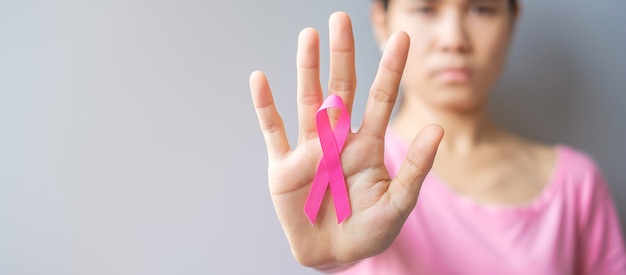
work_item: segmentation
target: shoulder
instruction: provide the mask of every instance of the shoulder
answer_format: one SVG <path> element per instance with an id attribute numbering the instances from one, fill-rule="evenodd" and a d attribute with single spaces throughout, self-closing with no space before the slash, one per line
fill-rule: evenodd
<path id="1" fill-rule="evenodd" d="M 562 183 L 565 190 L 569 190 L 569 194 L 573 195 L 577 204 L 588 214 L 593 211 L 592 209 L 601 204 L 610 203 L 611 199 L 610 191 L 600 168 L 594 158 L 584 151 L 567 145 L 558 145 L 558 151 L 560 164 L 555 176 Z"/>
<path id="2" fill-rule="evenodd" d="M 561 170 L 559 172 L 563 174 L 569 181 L 585 182 L 591 184 L 599 180 L 603 180 L 601 171 L 595 159 L 585 151 L 566 145 L 560 144 L 562 145 L 557 145 L 558 159 Z"/>
<path id="3" fill-rule="evenodd" d="M 572 147 L 568 145 L 562 144 L 557 145 L 557 149 L 559 152 L 561 160 L 566 162 L 572 168 L 576 168 L 585 170 L 590 169 L 599 169 L 594 158 L 586 152 L 580 149 Z"/>
<path id="4" fill-rule="evenodd" d="M 532 162 L 536 166 L 541 168 L 540 170 L 554 176 L 564 176 L 570 180 L 588 180 L 601 174 L 599 167 L 596 161 L 590 154 L 583 150 L 565 143 L 548 144 L 534 140 L 529 139 L 506 131 L 503 135 L 509 146 L 516 149 L 509 149 L 518 153 L 517 155 L 523 156 L 524 160 Z"/>
<path id="5" fill-rule="evenodd" d="M 517 146 L 517 152 L 524 151 L 521 155 L 529 156 L 525 160 L 532 163 L 529 167 L 535 167 L 534 171 L 541 173 L 547 177 L 550 185 L 549 189 L 571 198 L 575 198 L 576 203 L 582 203 L 586 202 L 593 197 L 599 196 L 603 197 L 609 192 L 599 166 L 595 159 L 587 152 L 583 150 L 567 144 L 560 143 L 548 145 L 534 141 L 513 136 L 511 143 Z"/>
<path id="6" fill-rule="evenodd" d="M 583 150 L 567 144 L 558 143 L 556 144 L 546 144 L 526 139 L 513 137 L 514 142 L 510 142 L 518 147 L 517 151 L 522 155 L 526 156 L 525 161 L 533 163 L 537 170 L 547 175 L 551 175 L 552 179 L 567 183 L 569 188 L 575 187 L 578 188 L 582 185 L 594 185 L 599 181 L 603 181 L 600 169 L 596 161 L 590 154 Z"/>

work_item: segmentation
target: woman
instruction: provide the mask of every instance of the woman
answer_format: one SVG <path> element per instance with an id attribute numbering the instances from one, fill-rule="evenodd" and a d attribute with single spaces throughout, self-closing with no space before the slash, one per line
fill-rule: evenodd
<path id="1" fill-rule="evenodd" d="M 302 31 L 299 37 L 297 58 L 299 139 L 293 151 L 288 143 L 281 119 L 275 108 L 267 80 L 261 72 L 253 72 L 250 82 L 253 101 L 266 142 L 269 158 L 269 187 L 277 214 L 295 257 L 300 263 L 323 271 L 358 274 L 626 274 L 626 256 L 616 211 L 606 185 L 595 163 L 583 153 L 564 145 L 544 145 L 509 133 L 492 122 L 487 111 L 488 95 L 501 72 L 520 9 L 516 0 L 377 0 L 371 6 L 371 20 L 376 39 L 384 50 L 377 74 L 371 88 L 362 124 L 358 131 L 349 134 L 340 156 L 353 214 L 338 225 L 330 198 L 326 197 L 314 226 L 310 224 L 302 210 L 322 155 L 314 117 L 323 100 L 319 77 L 319 39 L 316 31 L 309 28 Z M 354 57 L 354 44 L 350 20 L 345 13 L 334 13 L 330 19 L 330 65 L 329 94 L 340 95 L 350 112 L 356 83 Z M 391 123 L 390 116 L 400 86 L 404 95 L 401 104 Z M 331 120 L 337 121 L 337 113 L 331 113 Z"/>

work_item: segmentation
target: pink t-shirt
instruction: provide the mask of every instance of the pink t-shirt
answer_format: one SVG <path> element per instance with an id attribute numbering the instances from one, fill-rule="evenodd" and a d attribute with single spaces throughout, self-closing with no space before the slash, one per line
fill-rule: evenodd
<path id="1" fill-rule="evenodd" d="M 469 198 L 455 193 L 432 173 L 424 181 L 417 204 L 391 247 L 381 254 L 361 261 L 350 268 L 338 273 L 363 275 L 372 274 L 525 274 L 592 274 L 596 275 L 611 274 L 626 274 L 626 254 L 615 207 L 605 181 L 595 163 L 587 155 L 561 144 L 558 149 L 557 164 L 550 181 L 538 197 L 524 206 L 502 206 L 481 204 Z M 389 130 L 386 139 L 386 164 L 391 176 L 395 176 L 404 160 L 409 145 Z"/>

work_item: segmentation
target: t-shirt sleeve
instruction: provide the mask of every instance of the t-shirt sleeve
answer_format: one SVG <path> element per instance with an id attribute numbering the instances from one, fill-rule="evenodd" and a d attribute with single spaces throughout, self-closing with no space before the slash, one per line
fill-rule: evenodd
<path id="1" fill-rule="evenodd" d="M 580 205 L 579 233 L 578 237 L 579 247 L 580 265 L 578 274 L 595 274 L 599 275 L 626 274 L 626 255 L 623 238 L 617 213 L 610 191 L 603 176 L 597 166 L 591 162 L 584 178 L 585 183 L 581 186 L 580 195 Z"/>

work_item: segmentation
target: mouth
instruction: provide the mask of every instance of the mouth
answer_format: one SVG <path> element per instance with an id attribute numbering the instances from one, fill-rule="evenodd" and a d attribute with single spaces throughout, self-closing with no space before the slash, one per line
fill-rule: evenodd
<path id="1" fill-rule="evenodd" d="M 434 74 L 435 78 L 440 81 L 446 83 L 462 83 L 467 82 L 471 79 L 472 74 L 471 70 L 467 67 L 449 67 L 437 70 L 436 70 Z"/>

